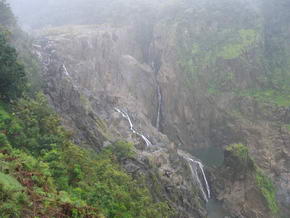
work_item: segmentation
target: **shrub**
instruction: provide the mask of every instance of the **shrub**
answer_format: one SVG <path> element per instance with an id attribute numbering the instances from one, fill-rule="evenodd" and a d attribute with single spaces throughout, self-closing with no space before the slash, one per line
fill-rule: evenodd
<path id="1" fill-rule="evenodd" d="M 231 145 L 226 147 L 226 151 L 231 152 L 231 153 L 242 161 L 246 161 L 249 158 L 248 149 L 245 145 L 241 144 L 233 144 Z"/>
<path id="2" fill-rule="evenodd" d="M 27 201 L 27 197 L 25 193 L 23 193 L 24 188 L 22 186 L 16 179 L 8 175 L 4 174 L 0 172 L 0 213 L 2 217 L 7 217 L 13 215 L 16 217 L 20 217 L 21 216 L 21 212 L 22 206 L 23 205 L 28 202 Z"/>
<path id="3" fill-rule="evenodd" d="M 125 158 L 129 158 L 134 156 L 135 152 L 134 153 L 134 148 L 133 144 L 125 141 L 118 141 L 114 143 L 108 148 L 118 159 L 119 160 L 121 160 Z"/>

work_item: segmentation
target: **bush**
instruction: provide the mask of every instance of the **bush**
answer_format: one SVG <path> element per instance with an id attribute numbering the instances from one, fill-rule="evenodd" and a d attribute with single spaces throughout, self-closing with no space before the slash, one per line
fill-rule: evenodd
<path id="1" fill-rule="evenodd" d="M 116 142 L 107 148 L 118 158 L 119 161 L 125 158 L 129 158 L 134 156 L 135 152 L 134 153 L 134 148 L 133 144 L 125 141 L 118 141 Z"/>
<path id="2" fill-rule="evenodd" d="M 233 144 L 231 145 L 226 147 L 226 151 L 231 152 L 231 153 L 242 161 L 246 161 L 249 158 L 248 149 L 245 145 L 241 144 Z"/>
<path id="3" fill-rule="evenodd" d="M 227 146 L 225 150 L 225 164 L 230 167 L 235 169 L 235 171 L 240 172 L 238 171 L 245 172 L 245 174 L 248 170 L 252 171 L 255 170 L 256 167 L 254 162 L 250 156 L 249 157 L 249 152 L 247 147 L 245 145 L 241 144 L 234 144 Z"/>

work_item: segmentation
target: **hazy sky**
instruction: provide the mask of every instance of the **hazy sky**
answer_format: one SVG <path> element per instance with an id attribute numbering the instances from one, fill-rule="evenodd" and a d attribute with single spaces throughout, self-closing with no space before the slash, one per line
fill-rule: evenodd
<path id="1" fill-rule="evenodd" d="M 53 25 L 73 24 L 96 23 L 102 22 L 109 17 L 113 17 L 118 15 L 127 16 L 134 13 L 135 8 L 140 7 L 146 8 L 147 7 L 156 8 L 164 4 L 174 4 L 175 2 L 190 1 L 188 0 L 8 0 L 12 7 L 14 12 L 20 23 L 30 26 L 34 28 L 38 28 L 42 26 Z"/>
<path id="2" fill-rule="evenodd" d="M 203 4 L 206 2 L 210 2 L 212 4 L 232 4 L 235 2 L 242 2 L 245 4 L 252 5 L 262 0 L 6 0 L 11 4 L 12 8 L 20 23 L 33 28 L 38 28 L 44 26 L 72 24 L 88 24 L 101 23 L 106 21 L 106 19 L 118 16 L 123 18 L 131 16 L 141 8 L 146 12 L 149 8 L 157 9 L 163 7 L 164 5 L 173 7 L 174 4 L 179 6 L 183 4 L 187 7 Z"/>

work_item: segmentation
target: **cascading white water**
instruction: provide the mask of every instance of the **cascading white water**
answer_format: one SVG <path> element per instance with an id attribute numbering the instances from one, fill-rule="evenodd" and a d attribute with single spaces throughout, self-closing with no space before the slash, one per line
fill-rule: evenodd
<path id="1" fill-rule="evenodd" d="M 157 88 L 158 102 L 158 103 L 157 119 L 156 120 L 156 127 L 159 131 L 160 127 L 160 123 L 161 113 L 162 97 L 160 86 L 158 84 Z"/>
<path id="2" fill-rule="evenodd" d="M 196 180 L 202 193 L 204 198 L 207 203 L 210 198 L 211 198 L 211 194 L 207 179 L 203 168 L 204 168 L 202 163 L 198 161 L 192 159 L 183 155 L 182 155 L 188 163 L 192 174 L 193 179 Z M 201 181 L 199 177 L 198 170 L 197 172 L 198 168 L 200 170 L 203 176 L 203 180 L 205 184 L 206 192 L 205 191 L 204 186 Z"/>
<path id="3" fill-rule="evenodd" d="M 186 159 L 189 163 L 190 168 L 192 172 L 192 174 L 196 176 L 196 179 L 200 187 L 200 189 L 203 195 L 206 202 L 208 202 L 208 199 L 210 199 L 210 190 L 207 179 L 206 178 L 203 167 L 202 163 L 200 162 L 187 157 L 186 158 Z M 198 170 L 199 168 L 201 172 L 203 177 L 203 181 L 204 181 L 207 194 L 206 193 L 205 194 L 204 187 L 201 182 L 197 171 L 197 167 L 195 166 L 198 166 Z M 193 163 L 194 165 L 194 173 L 193 170 Z"/>
<path id="4" fill-rule="evenodd" d="M 198 161 L 195 161 L 198 165 L 202 173 L 203 177 L 206 187 L 208 199 L 212 198 L 211 197 L 211 194 L 208 182 L 204 171 L 204 167 L 202 163 Z"/>
<path id="5" fill-rule="evenodd" d="M 131 120 L 129 114 L 124 111 L 121 110 L 117 108 L 114 109 L 119 113 L 121 113 L 124 118 L 128 121 L 130 126 L 130 130 L 135 134 L 141 137 L 145 142 L 147 146 L 151 146 L 152 144 L 148 138 L 147 138 L 142 134 L 138 132 L 134 129 L 133 124 Z"/>
<path id="6" fill-rule="evenodd" d="M 69 77 L 70 77 L 70 75 L 67 70 L 66 66 L 63 64 L 62 69 L 63 67 L 64 73 L 65 75 Z"/>
<path id="7" fill-rule="evenodd" d="M 202 184 L 199 178 L 199 177 L 196 166 L 192 165 L 194 164 L 194 161 L 191 159 L 187 158 L 187 160 L 189 164 L 189 166 L 191 170 L 192 176 L 194 180 L 196 179 L 200 189 L 206 202 L 208 202 L 208 198 L 205 192 Z"/>

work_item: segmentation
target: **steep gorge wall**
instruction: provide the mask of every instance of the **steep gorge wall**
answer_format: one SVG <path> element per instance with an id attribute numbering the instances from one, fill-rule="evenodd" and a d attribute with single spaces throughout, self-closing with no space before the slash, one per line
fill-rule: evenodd
<path id="1" fill-rule="evenodd" d="M 115 127 L 121 124 L 121 129 L 127 129 L 126 123 L 116 124 L 113 108 L 117 106 L 129 111 L 137 128 L 156 144 L 170 146 L 176 149 L 165 136 L 184 149 L 215 146 L 223 147 L 232 143 L 243 143 L 247 145 L 250 153 L 259 166 L 274 180 L 278 190 L 278 198 L 287 213 L 290 186 L 286 183 L 290 178 L 288 171 L 290 153 L 289 148 L 288 109 L 268 102 L 260 101 L 261 96 L 256 97 L 268 84 L 265 67 L 263 30 L 262 13 L 259 8 L 240 3 L 238 7 L 223 0 L 223 4 L 196 5 L 191 7 L 179 5 L 156 12 L 141 13 L 139 18 L 125 23 L 84 26 L 68 26 L 43 30 L 39 33 L 38 42 L 45 51 L 41 50 L 39 54 L 46 60 L 48 74 L 44 75 L 48 80 L 46 91 L 56 108 L 67 118 L 66 122 L 78 135 L 80 141 L 87 140 L 87 144 L 97 145 L 97 150 L 106 144 L 106 141 L 113 141 L 122 136 L 139 144 L 139 139 Z M 156 123 L 158 107 L 158 85 L 162 95 L 160 130 L 167 136 L 161 135 L 154 126 Z M 224 205 L 233 211 L 239 210 L 235 214 L 246 215 L 234 205 Z M 99 119 L 106 121 L 110 134 L 99 128 L 104 125 Z M 223 195 L 220 200 L 227 201 L 227 195 Z M 234 188 L 228 192 L 234 195 L 236 190 Z M 192 211 L 196 207 L 187 205 Z M 137 145 L 143 150 L 145 145 Z M 162 158 L 157 155 L 156 159 Z M 49 54 L 46 58 L 45 53 Z M 96 126 L 97 121 L 100 125 Z"/>
<path id="2" fill-rule="evenodd" d="M 223 1 L 218 4 L 210 4 L 203 8 L 196 7 L 188 8 L 180 13 L 177 19 L 157 27 L 156 38 L 163 52 L 159 77 L 164 101 L 162 113 L 163 123 L 162 131 L 183 148 L 215 146 L 223 147 L 233 143 L 243 143 L 248 146 L 250 153 L 257 163 L 275 182 L 278 192 L 277 196 L 282 207 L 282 214 L 288 214 L 289 196 L 289 188 L 286 181 L 289 181 L 288 165 L 289 157 L 289 138 L 288 119 L 289 95 L 286 86 L 289 76 L 288 53 L 289 45 L 285 45 L 285 35 L 288 35 L 286 18 L 279 17 L 281 23 L 276 23 L 275 31 L 270 30 L 268 19 L 275 18 L 264 17 L 266 12 L 258 4 L 254 7 L 241 1 L 231 4 L 227 1 Z M 279 2 L 275 7 L 279 8 Z M 235 195 L 234 187 L 232 193 Z"/>
<path id="3" fill-rule="evenodd" d="M 150 116 L 150 108 L 155 111 L 155 97 L 156 89 L 155 74 L 148 65 L 138 62 L 131 54 L 141 54 L 136 46 L 130 54 L 129 45 L 124 49 L 124 39 L 127 40 L 132 31 L 104 26 L 73 26 L 75 27 L 53 29 L 41 34 L 35 43 L 36 52 L 44 65 L 43 76 L 45 83 L 44 91 L 49 97 L 51 103 L 63 118 L 64 123 L 72 132 L 77 143 L 81 146 L 92 148 L 98 151 L 104 147 L 118 140 L 126 140 L 132 142 L 138 150 L 136 157 L 122 160 L 123 167 L 136 179 L 144 178 L 156 201 L 167 201 L 176 213 L 173 217 L 206 217 L 204 200 L 190 172 L 190 168 L 184 158 L 179 155 L 175 146 L 165 135 L 159 133 L 151 123 Z M 134 129 L 149 138 L 153 145 L 148 148 L 141 137 L 130 130 L 128 121 L 117 112 L 115 107 L 127 111 L 134 125 Z M 154 97 L 145 97 L 150 94 Z M 110 44 L 115 42 L 114 47 Z M 125 35 L 123 39 L 121 34 Z M 91 43 L 91 47 L 87 45 Z"/>

